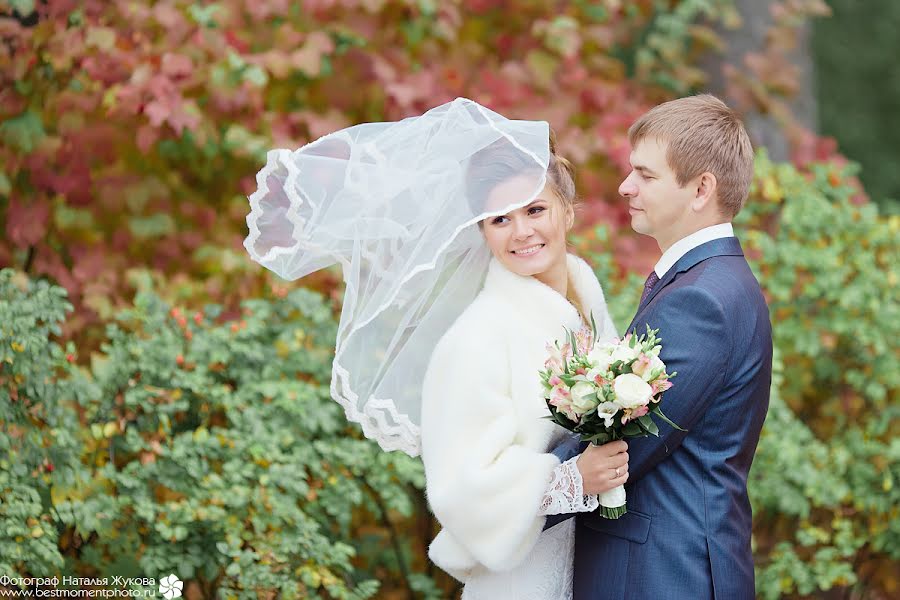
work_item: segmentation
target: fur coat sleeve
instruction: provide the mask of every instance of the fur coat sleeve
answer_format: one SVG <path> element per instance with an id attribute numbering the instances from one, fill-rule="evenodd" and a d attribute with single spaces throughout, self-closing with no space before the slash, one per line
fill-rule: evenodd
<path id="1" fill-rule="evenodd" d="M 444 528 L 432 544 L 429 554 L 434 563 L 455 576 L 480 563 L 494 572 L 510 569 L 524 558 L 542 531 L 545 517 L 538 516 L 538 508 L 554 469 L 560 462 L 554 455 L 527 447 L 519 442 L 519 418 L 510 395 L 510 371 L 508 355 L 499 336 L 487 335 L 488 326 L 479 333 L 475 318 L 462 320 L 443 338 L 434 351 L 423 387 L 422 454 L 426 470 L 427 494 L 432 510 Z M 463 316 L 477 316 L 478 310 Z"/>

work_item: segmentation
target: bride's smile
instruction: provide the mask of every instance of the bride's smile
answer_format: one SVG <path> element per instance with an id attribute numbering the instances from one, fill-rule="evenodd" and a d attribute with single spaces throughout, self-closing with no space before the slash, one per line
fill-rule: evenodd
<path id="1" fill-rule="evenodd" d="M 514 250 L 509 251 L 515 255 L 519 257 L 530 257 L 538 253 L 541 249 L 545 247 L 545 244 L 541 243 L 542 244 L 536 244 L 522 249 Z"/>

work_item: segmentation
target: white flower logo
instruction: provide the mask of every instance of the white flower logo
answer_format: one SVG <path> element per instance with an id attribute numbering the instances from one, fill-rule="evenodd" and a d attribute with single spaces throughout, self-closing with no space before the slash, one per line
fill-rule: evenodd
<path id="1" fill-rule="evenodd" d="M 162 595 L 168 600 L 181 597 L 182 595 L 183 583 L 175 574 L 171 574 L 160 581 L 159 590 Z"/>

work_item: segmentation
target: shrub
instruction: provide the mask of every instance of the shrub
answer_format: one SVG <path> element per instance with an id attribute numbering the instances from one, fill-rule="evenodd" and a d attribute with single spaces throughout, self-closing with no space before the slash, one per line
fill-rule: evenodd
<path id="1" fill-rule="evenodd" d="M 334 598 L 369 598 L 383 582 L 435 591 L 435 582 L 421 574 L 409 577 L 418 538 L 399 539 L 396 524 L 414 513 L 424 481 L 421 463 L 399 453 L 386 454 L 347 423 L 340 407 L 330 399 L 328 389 L 335 325 L 329 305 L 318 295 L 301 288 L 274 300 L 247 300 L 239 320 L 224 321 L 215 305 L 190 314 L 164 304 L 153 292 L 145 289 L 108 329 L 102 352 L 92 356 L 91 378 L 66 362 L 61 350 L 46 339 L 57 324 L 34 331 L 35 320 L 61 319 L 66 305 L 64 291 L 39 282 L 21 290 L 12 283 L 21 277 L 6 269 L 3 273 L 4 315 L 10 315 L 14 371 L 4 371 L 5 380 L 22 378 L 17 401 L 3 402 L 4 412 L 31 405 L 36 414 L 56 413 L 48 423 L 10 419 L 2 441 L 7 447 L 23 436 L 34 440 L 20 456 L 13 454 L 13 481 L 5 481 L 3 530 L 17 537 L 7 543 L 17 552 L 2 553 L 10 572 L 43 576 L 78 573 L 160 578 L 172 571 L 210 596 L 250 598 L 268 590 L 287 598 L 322 593 Z M 31 482 L 47 451 L 56 469 Z M 40 389 L 27 381 L 40 376 L 45 384 Z M 44 535 L 30 534 L 39 525 Z"/>

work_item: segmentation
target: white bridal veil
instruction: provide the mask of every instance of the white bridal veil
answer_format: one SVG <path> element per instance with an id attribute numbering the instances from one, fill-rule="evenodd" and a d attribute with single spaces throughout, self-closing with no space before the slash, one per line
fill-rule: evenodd
<path id="1" fill-rule="evenodd" d="M 348 418 L 361 424 L 365 436 L 378 441 L 382 448 L 418 455 L 422 380 L 434 345 L 480 291 L 491 256 L 477 223 L 483 219 L 529 203 L 543 188 L 549 156 L 549 130 L 547 122 L 510 120 L 470 100 L 461 98 L 417 116 L 394 122 L 362 124 L 332 133 L 296 150 L 270 150 L 265 167 L 257 174 L 258 189 L 250 196 L 249 233 L 244 244 L 252 259 L 289 281 L 336 263 L 341 265 L 346 286 L 332 371 L 331 394 L 344 408 Z"/>

